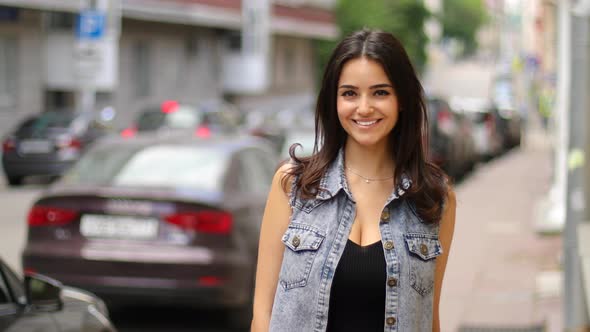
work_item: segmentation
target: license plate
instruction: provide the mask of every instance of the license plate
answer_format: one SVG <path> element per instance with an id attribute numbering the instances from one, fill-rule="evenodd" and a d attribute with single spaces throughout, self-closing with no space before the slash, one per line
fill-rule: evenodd
<path id="1" fill-rule="evenodd" d="M 146 240 L 156 238 L 158 229 L 158 220 L 153 218 L 144 218 L 121 216 L 89 215 L 83 215 L 81 219 L 80 230 L 81 234 L 87 237 L 109 238 Z"/>
<path id="2" fill-rule="evenodd" d="M 48 153 L 52 151 L 53 146 L 51 141 L 45 140 L 25 140 L 19 143 L 19 151 L 24 154 L 39 153 Z"/>

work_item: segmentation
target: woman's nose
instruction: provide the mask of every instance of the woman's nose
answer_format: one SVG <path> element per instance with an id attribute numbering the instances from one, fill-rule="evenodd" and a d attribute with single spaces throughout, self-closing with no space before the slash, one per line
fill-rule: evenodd
<path id="1" fill-rule="evenodd" d="M 361 97 L 359 101 L 359 105 L 357 109 L 357 111 L 359 114 L 364 116 L 369 115 L 373 112 L 373 109 L 371 105 L 370 104 L 369 98 L 365 97 Z"/>

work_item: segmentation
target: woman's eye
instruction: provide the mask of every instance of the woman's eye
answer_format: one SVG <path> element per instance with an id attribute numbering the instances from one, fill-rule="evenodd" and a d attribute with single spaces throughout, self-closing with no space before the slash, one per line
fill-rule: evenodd
<path id="1" fill-rule="evenodd" d="M 346 97 L 350 97 L 355 95 L 355 92 L 351 90 L 346 90 L 348 91 L 344 91 L 341 95 L 341 96 Z"/>
<path id="2" fill-rule="evenodd" d="M 389 92 L 385 90 L 377 90 L 375 93 L 375 95 L 380 96 L 385 96 L 389 95 Z"/>

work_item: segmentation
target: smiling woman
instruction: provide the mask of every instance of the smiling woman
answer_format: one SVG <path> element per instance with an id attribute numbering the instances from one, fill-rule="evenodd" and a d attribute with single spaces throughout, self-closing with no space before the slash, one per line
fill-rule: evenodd
<path id="1" fill-rule="evenodd" d="M 438 303 L 454 226 L 455 199 L 444 172 L 427 159 L 427 116 L 422 87 L 402 44 L 392 35 L 381 31 L 363 30 L 350 35 L 337 45 L 326 68 L 316 106 L 314 152 L 309 156 L 298 156 L 293 145 L 290 150 L 290 160 L 276 172 L 267 203 L 261 227 L 252 332 L 278 331 L 439 331 Z"/>

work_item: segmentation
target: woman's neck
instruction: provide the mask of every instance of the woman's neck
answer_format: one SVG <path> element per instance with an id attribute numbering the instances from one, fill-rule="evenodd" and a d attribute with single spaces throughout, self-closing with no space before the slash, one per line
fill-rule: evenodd
<path id="1" fill-rule="evenodd" d="M 383 145 L 372 147 L 368 147 L 362 146 L 353 142 L 347 142 L 344 148 L 345 166 L 351 168 L 355 171 L 366 177 L 373 178 L 384 178 L 392 175 L 395 168 L 394 160 L 392 159 L 391 152 L 387 145 Z"/>

